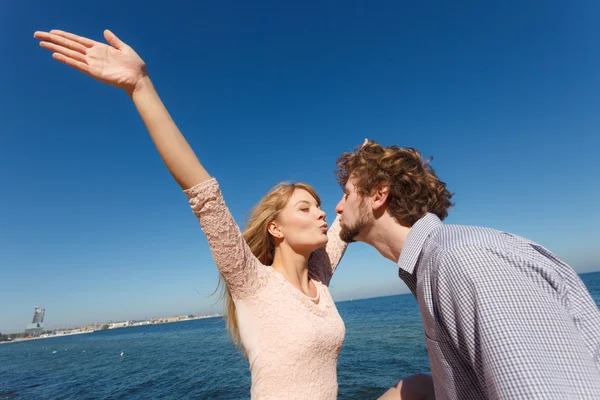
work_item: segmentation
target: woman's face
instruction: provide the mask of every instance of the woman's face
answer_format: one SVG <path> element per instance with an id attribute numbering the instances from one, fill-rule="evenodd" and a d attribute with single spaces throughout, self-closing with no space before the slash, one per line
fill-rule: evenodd
<path id="1" fill-rule="evenodd" d="M 299 252 L 312 251 L 323 246 L 327 243 L 327 224 L 325 220 L 326 213 L 321 209 L 316 200 L 307 190 L 296 188 L 287 204 L 280 213 L 274 224 L 276 227 L 271 233 L 285 242 L 292 248 Z"/>

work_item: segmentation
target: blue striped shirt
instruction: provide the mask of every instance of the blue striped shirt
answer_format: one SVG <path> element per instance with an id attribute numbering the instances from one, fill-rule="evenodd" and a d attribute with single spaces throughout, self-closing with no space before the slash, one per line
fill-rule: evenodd
<path id="1" fill-rule="evenodd" d="M 398 262 L 400 276 L 417 298 L 422 318 L 437 400 L 454 399 L 600 399 L 600 312 L 585 286 L 575 271 L 542 246 L 518 236 L 486 228 L 443 224 L 435 214 L 427 214 L 416 223 L 409 232 Z"/>

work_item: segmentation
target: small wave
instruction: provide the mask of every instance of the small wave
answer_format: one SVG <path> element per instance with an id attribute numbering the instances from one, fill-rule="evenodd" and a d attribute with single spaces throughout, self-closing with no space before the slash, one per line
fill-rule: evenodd
<path id="1" fill-rule="evenodd" d="M 4 391 L 0 392 L 0 400 L 10 400 L 15 399 L 17 395 L 16 391 L 12 390 L 8 390 L 10 391 Z"/>

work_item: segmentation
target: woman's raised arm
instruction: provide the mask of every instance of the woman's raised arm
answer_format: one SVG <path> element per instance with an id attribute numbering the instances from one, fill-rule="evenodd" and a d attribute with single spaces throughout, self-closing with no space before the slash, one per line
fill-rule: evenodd
<path id="1" fill-rule="evenodd" d="M 197 217 L 208 240 L 215 263 L 224 277 L 233 296 L 240 298 L 252 294 L 259 284 L 257 270 L 261 265 L 251 252 L 243 238 L 221 195 L 217 182 L 210 177 L 179 130 L 166 109 L 148 77 L 145 64 L 135 51 L 107 30 L 103 33 L 109 45 L 62 31 L 53 30 L 49 32 L 35 32 L 34 37 L 41 40 L 40 46 L 53 52 L 53 58 L 82 72 L 101 82 L 123 89 L 131 97 L 157 148 L 168 169 L 187 195 L 193 211 Z"/>
<path id="2" fill-rule="evenodd" d="M 145 63 L 134 50 L 123 42 L 107 29 L 103 34 L 109 45 L 59 30 L 53 30 L 49 32 L 35 32 L 34 37 L 41 40 L 40 46 L 53 52 L 53 58 L 82 72 L 101 82 L 123 89 L 132 99 L 155 145 L 165 164 L 174 178 L 183 189 L 188 189 L 199 183 L 209 180 L 210 176 L 198 159 L 166 109 L 148 76 Z"/>

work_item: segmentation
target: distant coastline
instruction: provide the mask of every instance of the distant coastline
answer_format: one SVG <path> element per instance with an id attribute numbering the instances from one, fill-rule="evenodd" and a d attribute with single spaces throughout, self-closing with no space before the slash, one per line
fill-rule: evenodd
<path id="1" fill-rule="evenodd" d="M 224 315 L 215 313 L 201 316 L 190 315 L 156 318 L 148 320 L 134 320 L 104 323 L 95 325 L 94 324 L 76 328 L 55 330 L 52 332 L 46 332 L 36 336 L 20 337 L 16 337 L 5 340 L 0 339 L 0 344 L 42 339 L 89 333 L 104 330 L 118 329 L 139 326 L 180 322 L 201 319 L 205 319 L 222 317 Z M 346 297 L 344 300 L 335 301 L 336 304 L 362 300 L 368 300 L 398 296 L 412 296 L 412 293 L 409 291 L 400 293 L 392 294 L 370 296 L 350 298 Z M 588 275 L 600 274 L 600 270 L 580 272 L 578 274 L 585 282 Z M 2 336 L 23 335 L 22 333 L 16 333 Z M 599 307 L 600 307 L 600 300 L 595 299 Z"/>
<path id="2" fill-rule="evenodd" d="M 68 329 L 57 330 L 50 333 L 48 332 L 35 336 L 16 337 L 12 339 L 4 341 L 0 341 L 0 344 L 22 342 L 33 340 L 38 340 L 75 335 L 91 333 L 106 330 L 120 329 L 141 326 L 165 324 L 204 319 L 208 319 L 222 317 L 222 314 L 211 314 L 199 316 L 192 315 L 169 317 L 156 318 L 148 320 L 132 320 L 106 323 L 95 325 L 87 325 L 87 326 Z"/>

